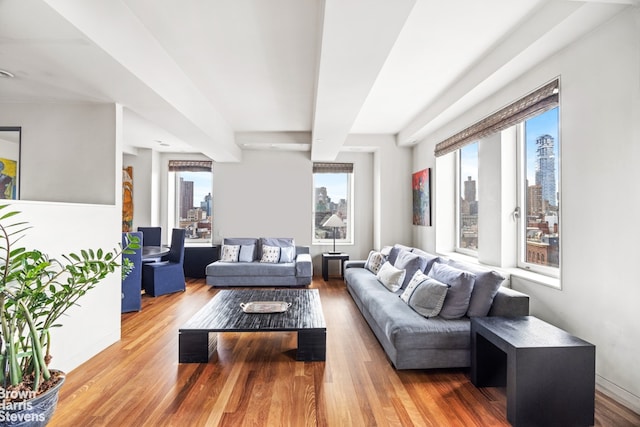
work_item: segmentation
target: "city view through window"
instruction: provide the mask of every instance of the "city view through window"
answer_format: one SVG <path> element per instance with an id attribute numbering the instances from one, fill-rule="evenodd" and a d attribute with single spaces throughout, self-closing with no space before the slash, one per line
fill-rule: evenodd
<path id="1" fill-rule="evenodd" d="M 559 172 L 558 107 L 557 107 L 524 122 L 524 174 L 523 183 L 524 199 L 523 236 L 524 248 L 523 263 L 559 268 Z M 460 148 L 459 157 L 459 215 L 458 248 L 463 250 L 477 251 L 479 247 L 478 236 L 478 142 Z"/>
<path id="2" fill-rule="evenodd" d="M 176 194 L 176 227 L 186 229 L 186 242 L 196 243 L 201 242 L 210 242 L 212 238 L 212 198 L 211 194 L 212 184 L 212 172 L 194 172 L 182 171 L 180 172 L 175 172 Z"/>
<path id="3" fill-rule="evenodd" d="M 336 240 L 343 240 L 348 239 L 349 204 L 348 206 L 350 184 L 349 183 L 349 173 L 314 173 L 314 192 L 315 196 L 314 217 L 314 240 L 318 240 L 333 239 L 333 235 L 334 231 L 333 227 L 323 227 L 322 225 L 334 214 L 338 215 L 344 222 L 344 227 L 335 228 L 335 236 Z"/>
<path id="4" fill-rule="evenodd" d="M 558 106 L 540 115 L 527 120 L 524 125 L 525 142 L 526 206 L 526 235 L 525 262 L 544 266 L 559 267 L 559 171 Z"/>

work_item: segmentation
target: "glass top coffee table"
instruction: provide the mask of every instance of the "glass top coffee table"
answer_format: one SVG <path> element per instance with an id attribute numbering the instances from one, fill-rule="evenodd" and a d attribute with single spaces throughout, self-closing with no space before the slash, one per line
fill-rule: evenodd
<path id="1" fill-rule="evenodd" d="M 179 363 L 207 363 L 211 355 L 216 351 L 218 332 L 261 332 L 296 331 L 298 336 L 297 360 L 306 361 L 324 361 L 326 357 L 326 325 L 322 310 L 318 289 L 278 289 L 274 290 L 222 290 L 179 329 Z M 263 313 L 262 309 L 271 310 L 275 312 Z"/>

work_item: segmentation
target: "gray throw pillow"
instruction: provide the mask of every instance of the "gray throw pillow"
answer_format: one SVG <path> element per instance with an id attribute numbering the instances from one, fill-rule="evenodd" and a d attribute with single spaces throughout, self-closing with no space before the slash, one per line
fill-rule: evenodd
<path id="1" fill-rule="evenodd" d="M 428 274 L 432 267 L 435 262 L 441 262 L 441 257 L 426 252 L 419 249 L 413 249 L 412 253 L 426 259 L 426 265 L 423 271 L 426 274 Z"/>
<path id="2" fill-rule="evenodd" d="M 400 251 L 404 250 L 408 252 L 412 252 L 412 248 L 404 245 L 399 244 L 395 244 L 390 250 L 387 259 L 392 265 L 395 265 L 395 262 L 398 255 Z"/>
<path id="3" fill-rule="evenodd" d="M 423 271 L 427 263 L 427 260 L 417 255 L 403 249 L 399 251 L 399 252 L 393 265 L 397 268 L 406 270 L 405 278 L 402 285 L 402 288 L 406 288 L 406 287 L 411 280 L 414 275 L 416 271 Z"/>
<path id="4" fill-rule="evenodd" d="M 252 262 L 255 258 L 256 249 L 256 245 L 254 244 L 250 244 L 252 245 L 241 245 L 240 247 L 239 262 Z"/>
<path id="5" fill-rule="evenodd" d="M 448 265 L 457 268 L 468 271 L 476 276 L 467 313 L 467 317 L 483 317 L 488 315 L 493 302 L 494 298 L 505 279 L 502 275 L 495 271 L 468 264 L 464 264 L 453 260 L 449 260 Z"/>
<path id="6" fill-rule="evenodd" d="M 445 319 L 457 319 L 463 317 L 466 313 L 469 307 L 471 293 L 474 285 L 475 278 L 474 274 L 440 263 L 436 262 L 429 273 L 428 276 L 448 285 L 449 287 L 442 309 L 439 315 Z"/>
<path id="7" fill-rule="evenodd" d="M 406 289 L 400 297 L 404 301 L 415 311 L 423 316 L 428 318 L 437 316 L 441 311 L 449 286 L 425 275 L 421 271 L 417 271 L 414 275 Z"/>
<path id="8" fill-rule="evenodd" d="M 293 246 L 287 246 L 285 247 L 281 247 L 280 254 L 280 258 L 279 262 L 282 263 L 290 263 L 294 261 L 295 255 L 295 247 Z"/>

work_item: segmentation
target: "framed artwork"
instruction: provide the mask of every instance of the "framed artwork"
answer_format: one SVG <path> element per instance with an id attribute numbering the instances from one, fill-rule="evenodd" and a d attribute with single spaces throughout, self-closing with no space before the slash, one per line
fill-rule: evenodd
<path id="1" fill-rule="evenodd" d="M 0 199 L 11 199 L 15 200 L 19 199 L 20 171 L 20 157 L 21 127 L 0 127 Z"/>
<path id="2" fill-rule="evenodd" d="M 133 231 L 133 216 L 134 212 L 133 201 L 133 166 L 128 166 L 123 168 L 122 179 L 122 189 L 123 193 L 122 208 L 122 232 L 128 232 Z"/>
<path id="3" fill-rule="evenodd" d="M 431 213 L 430 192 L 431 188 L 430 183 L 430 168 L 427 168 L 412 174 L 413 211 L 413 225 L 431 226 Z"/>

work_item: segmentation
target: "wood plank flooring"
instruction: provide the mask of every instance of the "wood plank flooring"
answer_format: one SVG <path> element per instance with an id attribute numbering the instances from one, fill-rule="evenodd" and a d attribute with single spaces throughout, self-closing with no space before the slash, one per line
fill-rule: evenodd
<path id="1" fill-rule="evenodd" d="M 295 362 L 296 332 L 250 333 L 223 333 L 218 337 L 218 355 L 207 364 L 178 364 L 177 329 L 218 292 L 200 280 L 188 280 L 186 292 L 153 298 L 144 296 L 142 312 L 122 314 L 122 339 L 69 374 L 61 392 L 58 407 L 50 426 L 370 426 L 507 426 L 505 391 L 500 388 L 477 389 L 470 382 L 467 369 L 400 371 L 394 370 L 339 278 L 325 282 L 316 278 L 310 287 L 319 289 L 327 325 L 327 362 Z M 598 393 L 596 399 L 596 426 L 640 426 L 640 416 Z"/>

